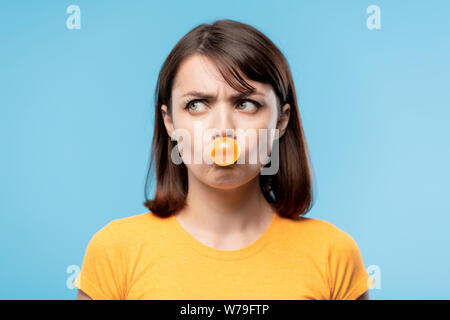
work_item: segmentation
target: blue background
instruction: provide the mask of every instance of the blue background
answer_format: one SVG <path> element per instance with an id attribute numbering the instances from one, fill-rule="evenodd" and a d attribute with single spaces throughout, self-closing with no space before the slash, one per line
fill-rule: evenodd
<path id="1" fill-rule="evenodd" d="M 376 264 L 381 272 L 381 288 L 370 290 L 371 299 L 450 299 L 450 205 L 448 201 L 450 173 L 449 122 L 450 24 L 449 1 L 125 1 L 2 1 L 0 5 L 0 214 L 0 299 L 74 299 L 77 292 L 66 285 L 74 274 L 71 265 L 81 266 L 86 245 L 95 232 L 113 219 L 144 213 L 144 186 L 154 122 L 154 90 L 158 73 L 166 56 L 181 37 L 198 24 L 225 18 L 238 20 L 257 27 L 277 44 L 289 61 L 297 90 L 300 111 L 316 175 L 316 203 L 308 216 L 327 220 L 352 235 L 360 247 L 366 267 Z M 68 30 L 66 9 L 71 3 L 81 7 L 81 30 Z M 381 8 L 381 30 L 368 30 L 366 8 L 373 3 Z"/>

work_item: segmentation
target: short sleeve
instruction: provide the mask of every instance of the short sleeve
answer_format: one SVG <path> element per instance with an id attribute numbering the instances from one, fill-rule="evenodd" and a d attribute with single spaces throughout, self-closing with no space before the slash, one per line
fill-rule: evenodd
<path id="1" fill-rule="evenodd" d="M 332 240 L 330 247 L 328 262 L 328 273 L 330 285 L 330 300 L 355 300 L 370 288 L 374 283 L 368 272 L 366 271 L 359 247 L 354 239 L 347 233 L 339 229 L 338 234 Z"/>
<path id="2" fill-rule="evenodd" d="M 124 298 L 125 294 L 125 255 L 118 231 L 115 229 L 114 220 L 95 233 L 89 242 L 85 252 L 80 273 L 73 283 L 75 287 L 81 290 L 94 300 L 119 300 Z"/>

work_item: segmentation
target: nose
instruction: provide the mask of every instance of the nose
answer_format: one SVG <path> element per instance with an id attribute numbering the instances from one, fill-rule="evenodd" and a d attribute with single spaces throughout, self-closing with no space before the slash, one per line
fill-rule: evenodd
<path id="1" fill-rule="evenodd" d="M 222 104 L 215 107 L 216 112 L 214 120 L 214 132 L 212 137 L 212 141 L 213 140 L 220 137 L 228 137 L 236 139 L 235 132 L 234 122 L 233 118 L 232 109 L 226 104 Z"/>
<path id="2" fill-rule="evenodd" d="M 213 140 L 217 138 L 223 137 L 227 137 L 231 138 L 236 139 L 236 137 L 233 129 L 222 129 L 218 131 L 212 136 L 212 138 Z"/>

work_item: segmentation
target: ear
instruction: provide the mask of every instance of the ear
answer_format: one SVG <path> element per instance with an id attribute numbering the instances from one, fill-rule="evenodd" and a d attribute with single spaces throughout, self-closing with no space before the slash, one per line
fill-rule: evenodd
<path id="1" fill-rule="evenodd" d="M 172 116 L 171 117 L 168 113 L 168 108 L 167 106 L 163 104 L 161 107 L 162 115 L 165 126 L 168 134 L 172 139 L 172 140 L 176 140 L 176 137 L 174 131 L 173 121 Z"/>
<path id="2" fill-rule="evenodd" d="M 277 138 L 281 138 L 284 134 L 286 130 L 289 121 L 290 115 L 290 104 L 286 103 L 281 109 L 281 113 L 280 118 L 279 118 L 277 127 L 279 130 L 279 137 Z"/>

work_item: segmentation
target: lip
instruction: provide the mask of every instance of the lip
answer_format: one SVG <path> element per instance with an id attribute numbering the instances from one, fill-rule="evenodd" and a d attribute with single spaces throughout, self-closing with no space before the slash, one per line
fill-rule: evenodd
<path id="1" fill-rule="evenodd" d="M 215 163 L 214 162 L 214 166 L 218 168 L 225 169 L 230 168 L 234 168 L 236 165 L 236 163 L 230 164 L 232 165 L 225 166 L 221 166 Z"/>

